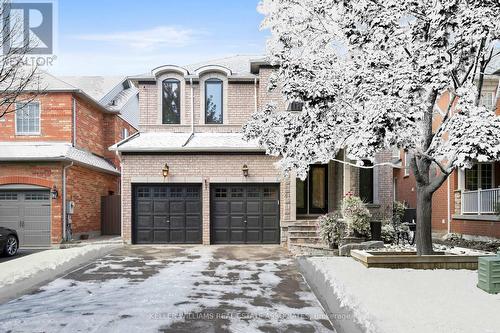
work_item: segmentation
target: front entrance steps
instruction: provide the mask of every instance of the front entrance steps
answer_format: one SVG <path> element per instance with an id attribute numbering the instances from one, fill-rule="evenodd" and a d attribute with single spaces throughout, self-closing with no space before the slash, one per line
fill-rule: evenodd
<path id="1" fill-rule="evenodd" d="M 330 256 L 338 254 L 338 250 L 330 249 L 321 239 L 319 235 L 319 228 L 317 220 L 297 220 L 295 221 L 289 221 L 282 223 L 282 241 L 292 253 L 296 255 L 317 256 Z"/>

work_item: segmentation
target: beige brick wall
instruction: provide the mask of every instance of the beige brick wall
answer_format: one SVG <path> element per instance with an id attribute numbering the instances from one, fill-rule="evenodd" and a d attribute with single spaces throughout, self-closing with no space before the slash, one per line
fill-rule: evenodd
<path id="1" fill-rule="evenodd" d="M 264 155 L 199 155 L 178 154 L 180 155 L 123 155 L 122 184 L 122 236 L 126 242 L 131 242 L 132 224 L 132 184 L 137 183 L 201 183 L 203 200 L 203 244 L 210 244 L 210 209 L 209 192 L 211 183 L 280 183 L 280 221 L 289 220 L 290 202 L 289 182 L 280 176 L 279 171 L 274 167 L 275 158 Z M 160 173 L 165 163 L 169 164 L 170 174 L 165 181 Z M 241 171 L 243 164 L 247 164 L 249 168 L 249 174 L 247 178 L 243 177 Z"/>

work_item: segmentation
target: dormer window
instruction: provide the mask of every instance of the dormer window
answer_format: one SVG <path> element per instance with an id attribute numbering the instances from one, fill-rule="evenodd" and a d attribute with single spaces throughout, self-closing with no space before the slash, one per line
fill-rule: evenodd
<path id="1" fill-rule="evenodd" d="M 219 79 L 213 79 L 205 80 L 205 124 L 223 124 L 223 81 Z"/>
<path id="2" fill-rule="evenodd" d="M 180 81 L 175 79 L 167 79 L 162 81 L 162 124 L 180 124 L 180 115 L 181 111 L 180 96 Z"/>

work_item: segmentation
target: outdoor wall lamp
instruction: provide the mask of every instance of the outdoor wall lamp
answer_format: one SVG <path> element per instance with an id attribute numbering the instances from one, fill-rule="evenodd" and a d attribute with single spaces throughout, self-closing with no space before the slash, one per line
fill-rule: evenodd
<path id="1" fill-rule="evenodd" d="M 51 197 L 53 199 L 57 199 L 58 197 L 58 191 L 56 186 L 55 183 L 50 191 Z"/>
<path id="2" fill-rule="evenodd" d="M 245 163 L 242 168 L 243 175 L 244 177 L 248 177 L 249 173 L 249 169 L 247 165 Z"/>
<path id="3" fill-rule="evenodd" d="M 164 167 L 162 169 L 162 173 L 164 178 L 168 177 L 169 173 L 169 167 L 167 163 L 165 163 Z"/>

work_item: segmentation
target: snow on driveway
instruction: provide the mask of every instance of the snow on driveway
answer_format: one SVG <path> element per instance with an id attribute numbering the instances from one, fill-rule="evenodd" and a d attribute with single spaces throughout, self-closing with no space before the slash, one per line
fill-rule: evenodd
<path id="1" fill-rule="evenodd" d="M 331 325 L 315 297 L 304 282 L 293 261 L 284 250 L 276 246 L 204 246 L 180 247 L 127 247 L 117 250 L 101 259 L 45 286 L 35 293 L 0 306 L 0 332 L 211 332 L 333 332 Z"/>
<path id="2" fill-rule="evenodd" d="M 463 270 L 426 270 L 367 268 L 351 258 L 338 257 L 324 258 L 315 257 L 306 259 L 312 263 L 315 274 L 322 275 L 333 288 L 342 305 L 352 310 L 358 322 L 363 325 L 368 333 L 382 332 L 387 333 L 420 333 L 424 332 L 441 333 L 500 333 L 500 295 L 491 295 L 477 288 L 477 271 Z"/>

